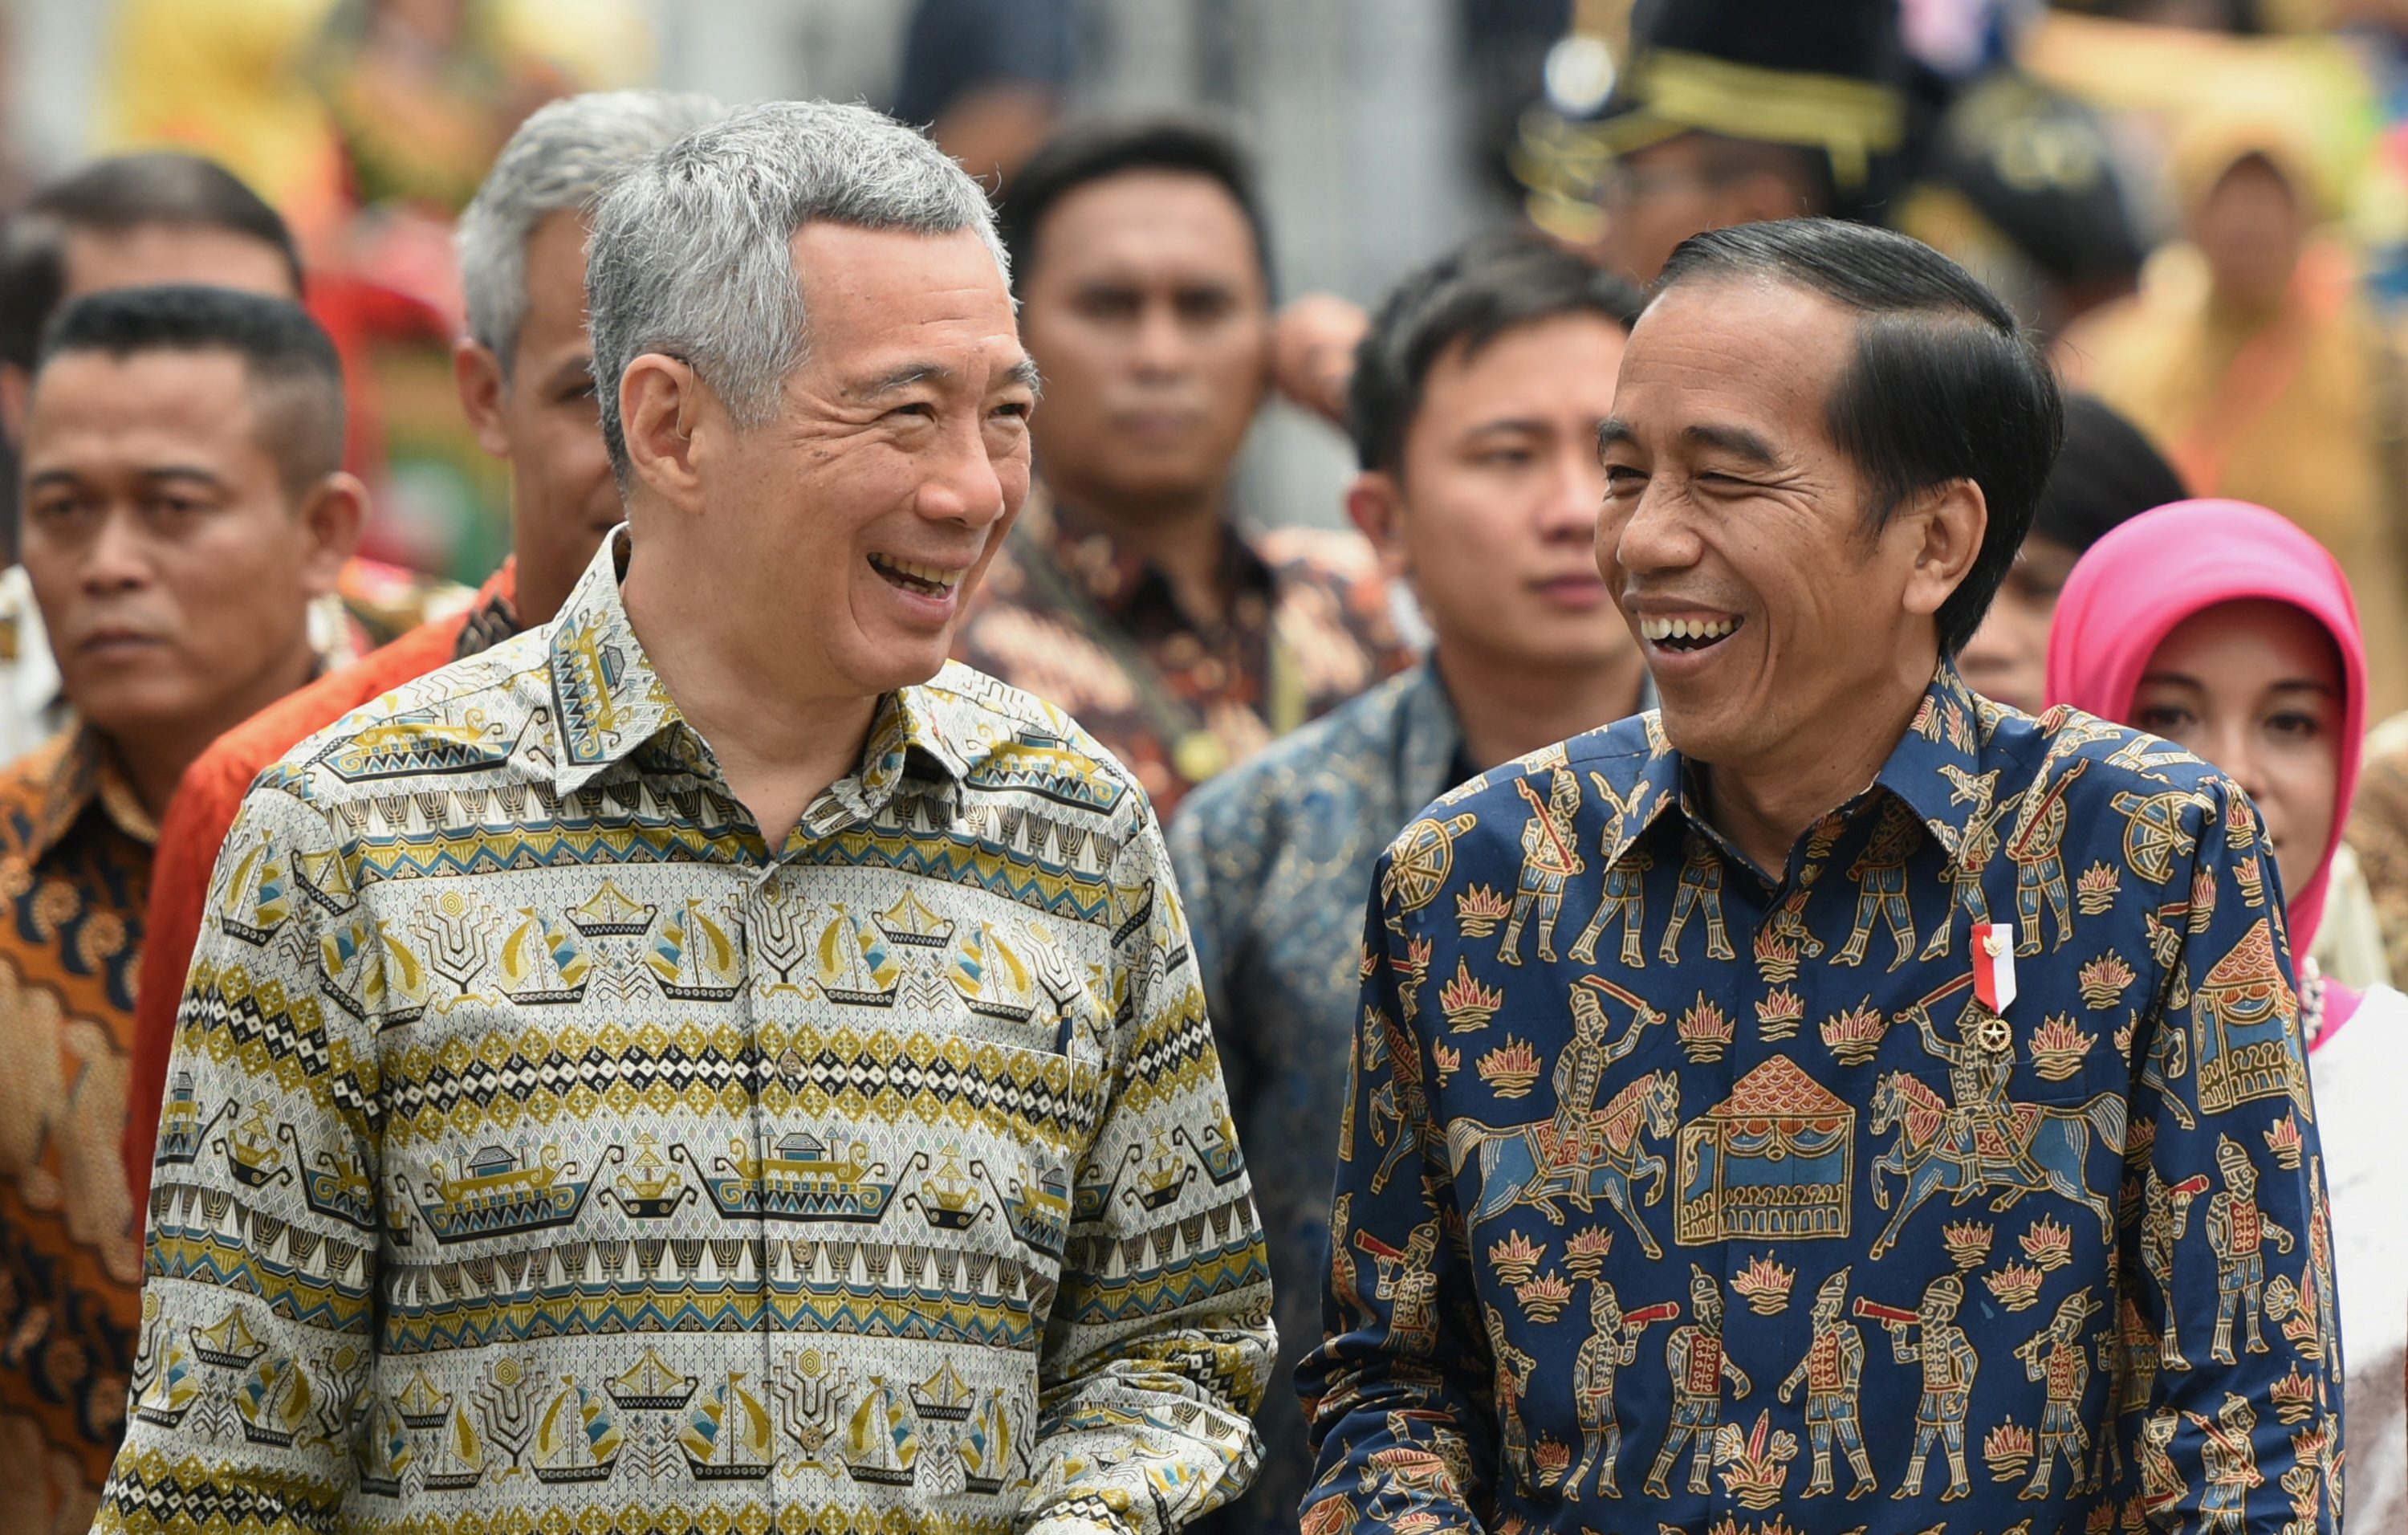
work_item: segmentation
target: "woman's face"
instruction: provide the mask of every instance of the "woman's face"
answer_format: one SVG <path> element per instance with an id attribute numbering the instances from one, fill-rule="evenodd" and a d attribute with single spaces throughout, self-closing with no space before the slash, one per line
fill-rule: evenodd
<path id="1" fill-rule="evenodd" d="M 2135 693 L 2130 723 L 2181 745 L 2240 782 L 2264 819 L 2286 890 L 2295 890 L 2317 868 L 2334 827 L 2344 688 L 2336 647 L 2321 624 L 2295 607 L 2270 600 L 2254 599 L 2222 604 L 2195 614 L 2172 632 L 2155 652 Z"/>

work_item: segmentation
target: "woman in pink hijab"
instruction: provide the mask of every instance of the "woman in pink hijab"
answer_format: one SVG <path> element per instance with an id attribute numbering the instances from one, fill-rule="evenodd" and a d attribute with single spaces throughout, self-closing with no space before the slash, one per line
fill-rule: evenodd
<path id="1" fill-rule="evenodd" d="M 2366 658 L 2349 583 L 2330 553 L 2294 524 L 2261 506 L 2201 499 L 2155 509 L 2106 534 L 2075 565 L 2054 616 L 2047 665 L 2048 699 L 2162 736 L 2226 772 L 2247 792 L 2263 820 L 2285 898 L 2293 954 L 2309 955 L 2320 923 L 2357 775 L 2366 711 Z M 2408 1530 L 2408 1437 L 2401 1384 L 2408 1352 L 2408 1162 L 2398 1155 L 2395 1127 L 2408 1085 L 2408 997 L 2386 985 L 2359 994 L 2319 973 L 2313 958 L 2300 959 L 2301 1015 L 2329 1188 L 2346 1363 L 2347 1533 Z"/>

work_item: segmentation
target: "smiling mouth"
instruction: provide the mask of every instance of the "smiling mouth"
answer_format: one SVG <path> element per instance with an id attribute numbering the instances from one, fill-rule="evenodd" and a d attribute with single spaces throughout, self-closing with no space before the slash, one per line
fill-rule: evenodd
<path id="1" fill-rule="evenodd" d="M 1704 619 L 1646 617 L 1640 622 L 1642 638 L 1668 651 L 1685 653 L 1705 650 L 1718 644 L 1738 631 L 1744 621 L 1737 617 Z"/>
<path id="2" fill-rule="evenodd" d="M 943 596 L 953 592 L 966 571 L 959 569 L 947 569 L 874 553 L 867 557 L 874 569 L 890 583 L 905 591 L 925 596 Z"/>

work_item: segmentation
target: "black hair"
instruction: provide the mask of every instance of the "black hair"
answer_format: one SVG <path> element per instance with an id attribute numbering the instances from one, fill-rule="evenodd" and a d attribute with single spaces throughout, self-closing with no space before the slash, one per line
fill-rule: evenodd
<path id="1" fill-rule="evenodd" d="M 1083 185 L 1122 174 L 1147 170 L 1201 175 L 1219 184 L 1238 206 L 1248 224 L 1267 291 L 1274 285 L 1270 247 L 1250 158 L 1232 135 L 1208 122 L 1183 118 L 1150 118 L 1130 122 L 1098 122 L 1075 125 L 1048 139 L 1012 176 L 996 207 L 997 225 L 1010 260 L 1015 286 L 1023 290 L 1036 263 L 1039 232 L 1046 213 L 1064 197 Z"/>
<path id="2" fill-rule="evenodd" d="M 1566 315 L 1595 314 L 1627 328 L 1639 311 L 1641 295 L 1628 282 L 1536 236 L 1513 232 L 1478 237 L 1405 278 L 1383 304 L 1357 351 L 1349 391 L 1348 428 L 1362 468 L 1396 472 L 1401 468 L 1406 440 L 1432 367 L 1450 348 L 1460 342 L 1467 361 L 1501 334 L 1525 324 Z"/>
<path id="3" fill-rule="evenodd" d="M 258 240 L 280 255 L 297 294 L 303 290 L 302 264 L 291 231 L 277 211 L 234 174 L 211 160 L 179 151 L 150 151 L 103 159 L 36 192 L 9 222 L 4 245 L 0 243 L 0 361 L 29 368 L 34 365 L 39 338 L 65 292 L 67 237 L 78 230 L 118 234 L 154 224 L 219 230 Z"/>
<path id="4" fill-rule="evenodd" d="M 2066 395 L 2063 444 L 2038 504 L 2029 536 L 2048 537 L 2079 554 L 2116 526 L 2144 511 L 2190 496 L 2177 473 L 2133 423 L 2096 396 L 2076 393 Z"/>
<path id="5" fill-rule="evenodd" d="M 1987 507 L 1987 528 L 1974 562 L 1936 615 L 1942 653 L 1952 656 L 1973 636 L 2023 541 L 2063 438 L 2063 409 L 2057 382 L 2040 349 L 2005 304 L 1954 262 L 1923 243 L 1890 231 L 1829 219 L 1799 219 L 1740 225 L 1692 237 L 1675 250 L 1654 291 L 1656 297 L 1684 282 L 1730 278 L 1770 279 L 1802 287 L 1856 312 L 1855 352 L 1826 402 L 1826 430 L 1867 481 L 1869 520 L 1876 530 L 1916 495 L 1962 480 L 1980 488 Z"/>
<path id="6" fill-rule="evenodd" d="M 249 380 L 260 445 L 276 460 L 286 490 L 294 495 L 341 466 L 345 428 L 345 401 L 340 363 L 330 337 L 296 302 L 255 294 L 199 285 L 170 285 L 104 291 L 69 302 L 43 333 L 36 365 L 36 382 L 51 363 L 63 355 L 97 352 L 121 360 L 150 351 L 229 351 L 241 358 Z"/>

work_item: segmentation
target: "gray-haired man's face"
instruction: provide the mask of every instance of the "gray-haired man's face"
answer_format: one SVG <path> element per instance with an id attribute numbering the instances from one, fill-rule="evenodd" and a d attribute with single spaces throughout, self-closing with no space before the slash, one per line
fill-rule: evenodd
<path id="1" fill-rule="evenodd" d="M 1019 339 L 1009 291 L 990 249 L 972 232 L 925 236 L 814 222 L 792 241 L 808 320 L 809 358 L 783 384 L 775 417 L 756 429 L 727 430 L 716 404 L 693 418 L 690 458 L 701 516 L 687 526 L 713 542 L 707 558 L 724 577 L 725 611 L 754 614 L 825 669 L 831 689 L 865 696 L 928 680 L 944 662 L 962 608 L 1027 494 L 1035 373 Z"/>

